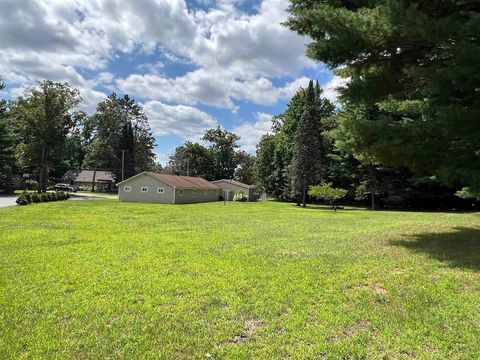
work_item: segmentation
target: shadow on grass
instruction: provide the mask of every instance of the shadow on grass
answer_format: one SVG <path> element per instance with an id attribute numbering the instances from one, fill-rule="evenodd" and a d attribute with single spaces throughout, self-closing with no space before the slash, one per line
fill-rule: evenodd
<path id="1" fill-rule="evenodd" d="M 391 242 L 391 245 L 398 246 L 402 246 L 415 252 L 419 252 L 424 253 L 433 258 L 446 263 L 449 266 L 455 268 L 464 268 L 480 271 L 480 228 L 455 227 L 452 232 L 434 233 L 428 233 L 413 235 L 407 240 L 396 240 Z"/>

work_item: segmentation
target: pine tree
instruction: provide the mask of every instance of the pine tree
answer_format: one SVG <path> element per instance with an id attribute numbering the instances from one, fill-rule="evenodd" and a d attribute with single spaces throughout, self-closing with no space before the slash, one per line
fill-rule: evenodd
<path id="1" fill-rule="evenodd" d="M 478 121 L 480 114 L 480 62 L 476 60 L 480 57 L 480 2 L 474 1 L 371 0 L 367 1 L 327 0 L 323 1 L 291 0 L 290 17 L 287 24 L 290 28 L 314 40 L 308 45 L 307 56 L 322 62 L 346 80 L 346 85 L 340 91 L 340 98 L 344 105 L 340 128 L 344 132 L 343 139 L 357 154 L 386 165 L 406 166 L 420 174 L 435 174 L 446 183 L 460 188 L 466 185 L 480 192 L 480 127 Z"/>
<path id="2" fill-rule="evenodd" d="M 13 141 L 8 130 L 6 122 L 0 116 L 0 192 L 11 192 L 12 188 L 11 179 L 11 169 L 13 165 L 14 161 Z"/>
<path id="3" fill-rule="evenodd" d="M 303 113 L 296 129 L 291 172 L 292 170 L 292 187 L 294 194 L 297 198 L 297 205 L 301 203 L 304 208 L 306 205 L 306 197 L 309 187 L 320 180 L 321 168 L 321 125 L 319 117 L 318 104 L 316 97 L 313 81 L 310 81 L 305 98 L 305 105 Z"/>

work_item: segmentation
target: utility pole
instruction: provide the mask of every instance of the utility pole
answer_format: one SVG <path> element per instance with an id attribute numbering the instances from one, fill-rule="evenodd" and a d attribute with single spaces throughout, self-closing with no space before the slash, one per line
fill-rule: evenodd
<path id="1" fill-rule="evenodd" d="M 128 151 L 126 150 L 121 150 L 122 154 L 122 177 L 121 175 L 122 179 L 121 179 L 123 182 L 124 178 L 124 169 L 125 155 L 125 151 Z"/>

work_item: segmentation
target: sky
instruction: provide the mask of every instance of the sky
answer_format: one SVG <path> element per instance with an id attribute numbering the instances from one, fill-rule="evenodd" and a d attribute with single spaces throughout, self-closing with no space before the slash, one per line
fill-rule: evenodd
<path id="1" fill-rule="evenodd" d="M 158 161 L 164 164 L 177 146 L 187 141 L 199 141 L 204 131 L 219 125 L 239 135 L 241 148 L 254 155 L 259 138 L 271 130 L 271 117 L 283 112 L 291 96 L 310 79 L 318 79 L 327 97 L 335 101 L 337 87 L 342 82 L 320 63 L 316 63 L 305 56 L 305 45 L 310 41 L 281 25 L 287 18 L 287 0 L 250 1 L 246 0 L 137 0 L 133 1 L 113 0 L 0 0 L 0 76 L 8 87 L 0 92 L 0 97 L 13 98 L 21 94 L 36 81 L 47 80 L 66 82 L 80 90 L 83 100 L 81 108 L 90 114 L 94 113 L 96 105 L 112 92 L 129 95 L 142 105 L 149 119 L 157 144 L 156 152 Z"/>

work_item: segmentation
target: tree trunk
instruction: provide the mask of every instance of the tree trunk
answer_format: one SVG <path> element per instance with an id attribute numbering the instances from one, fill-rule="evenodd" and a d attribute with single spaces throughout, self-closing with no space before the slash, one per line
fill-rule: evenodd
<path id="1" fill-rule="evenodd" d="M 371 194 L 371 210 L 375 210 L 375 193 L 372 189 Z"/>
<path id="2" fill-rule="evenodd" d="M 40 169 L 38 185 L 38 190 L 37 188 L 38 193 L 45 191 L 45 183 L 44 179 L 45 175 L 45 160 L 46 150 L 46 146 L 45 141 L 42 146 L 42 149 L 40 163 Z"/>
<path id="3" fill-rule="evenodd" d="M 306 206 L 306 191 L 304 188 L 302 195 L 302 207 L 305 208 Z"/>

